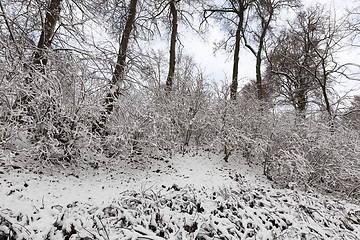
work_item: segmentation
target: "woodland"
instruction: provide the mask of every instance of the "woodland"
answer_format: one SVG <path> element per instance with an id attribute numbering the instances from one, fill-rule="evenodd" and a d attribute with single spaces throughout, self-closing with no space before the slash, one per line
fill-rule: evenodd
<path id="1" fill-rule="evenodd" d="M 219 155 L 225 163 L 232 157 L 238 156 L 250 165 L 260 165 L 264 176 L 280 188 L 290 188 L 295 185 L 302 190 L 314 189 L 318 192 L 357 202 L 360 198 L 360 97 L 355 90 L 344 93 L 337 90 L 343 84 L 353 84 L 360 80 L 360 65 L 355 61 L 359 47 L 360 13 L 357 0 L 342 8 L 320 3 L 305 4 L 299 0 L 51 0 L 0 0 L 0 150 L 2 154 L 11 154 L 30 167 L 72 167 L 84 164 L 96 169 L 107 161 L 121 162 L 130 159 L 140 164 L 139 159 L 151 158 L 154 164 L 162 157 L 203 151 Z M 187 38 L 186 31 L 213 44 L 214 53 L 222 52 L 227 55 L 232 69 L 231 78 L 212 79 L 193 57 L 185 52 L 182 40 Z M 239 63 L 245 51 L 254 56 L 253 69 L 256 77 L 241 85 Z M 223 35 L 220 41 L 213 41 L 209 29 L 219 27 Z M 167 43 L 163 49 L 156 48 L 159 38 Z M 103 157 L 101 161 L 95 159 L 100 153 Z M 179 33 L 179 28 L 187 30 Z"/>
<path id="2" fill-rule="evenodd" d="M 294 0 L 0 0 L 0 239 L 228 239 L 359 239 L 360 229 L 360 157 L 360 96 L 356 87 L 345 92 L 338 90 L 345 86 L 356 86 L 360 78 L 360 66 L 356 60 L 359 48 L 360 10 L 356 0 L 336 5 Z M 187 45 L 182 43 L 191 35 L 207 44 L 212 44 L 214 54 L 225 54 L 232 69 L 231 76 L 213 77 L 186 51 Z M 245 61 L 245 53 L 251 54 L 255 79 L 243 79 L 239 77 L 244 70 L 239 63 Z M 258 171 L 271 187 L 250 187 L 244 177 Z M 153 178 L 162 184 L 134 192 L 136 180 Z M 225 179 L 233 181 L 236 187 L 206 188 L 206 180 L 220 185 Z M 176 175 L 179 186 L 168 181 L 170 174 Z M 220 29 L 221 39 L 214 39 L 213 28 Z M 116 193 L 108 202 L 104 199 Z"/>

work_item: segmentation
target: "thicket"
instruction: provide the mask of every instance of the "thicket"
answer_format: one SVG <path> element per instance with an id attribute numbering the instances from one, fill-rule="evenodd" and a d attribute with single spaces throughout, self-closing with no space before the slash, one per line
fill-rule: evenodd
<path id="1" fill-rule="evenodd" d="M 101 119 L 104 110 L 98 96 L 97 87 L 90 84 L 91 79 L 76 76 L 76 81 L 66 81 L 69 76 L 58 69 L 50 69 L 48 74 L 36 77 L 30 91 L 23 82 L 27 75 L 19 66 L 3 64 L 1 73 L 1 121 L 0 138 L 2 151 L 11 151 L 15 153 L 26 153 L 42 165 L 46 162 L 54 164 L 66 161 L 70 163 L 85 162 L 99 154 L 103 154 L 110 158 L 120 159 L 135 157 L 143 158 L 152 154 L 169 155 L 178 152 L 203 150 L 216 152 L 224 156 L 224 160 L 239 161 L 246 161 L 250 164 L 262 164 L 267 177 L 284 187 L 314 188 L 331 193 L 336 193 L 357 198 L 360 196 L 360 142 L 359 131 L 348 118 L 336 118 L 331 121 L 318 114 L 304 118 L 282 111 L 271 105 L 243 95 L 236 101 L 228 100 L 225 86 L 221 89 L 207 83 L 200 73 L 192 75 L 188 78 L 177 80 L 177 88 L 170 93 L 162 89 L 135 89 L 119 97 L 114 112 L 104 125 Z M 32 99 L 27 103 L 16 102 L 17 97 L 25 95 Z"/>
<path id="2" fill-rule="evenodd" d="M 93 14 L 82 5 L 61 5 L 61 1 L 53 0 L 53 4 L 63 8 L 62 12 L 52 9 L 53 19 L 49 15 L 52 4 L 39 5 L 33 0 L 26 6 L 20 1 L 9 1 L 7 8 L 1 5 L 2 20 L 0 27 L 0 145 L 2 153 L 21 154 L 37 160 L 40 167 L 45 163 L 55 164 L 65 162 L 72 164 L 83 162 L 90 164 L 100 153 L 110 159 L 141 158 L 153 155 L 169 155 L 178 152 L 205 150 L 216 152 L 224 156 L 224 161 L 246 161 L 250 164 L 263 164 L 265 176 L 284 187 L 315 188 L 319 190 L 360 198 L 360 139 L 358 123 L 358 106 L 349 107 L 344 113 L 336 112 L 320 110 L 313 113 L 295 114 L 276 104 L 277 99 L 268 99 L 241 91 L 230 100 L 229 84 L 212 83 L 190 58 L 178 53 L 176 70 L 172 78 L 171 88 L 163 86 L 165 70 L 168 66 L 163 54 L 154 52 L 148 53 L 140 47 L 149 43 L 141 37 L 140 31 L 146 28 L 146 18 L 142 15 L 137 19 L 145 19 L 132 35 L 128 33 L 132 40 L 126 53 L 127 61 L 114 81 L 110 81 L 114 74 L 114 58 L 123 58 L 124 54 L 114 54 L 110 41 L 104 42 L 93 37 L 89 40 L 86 31 L 105 17 Z M 322 94 L 327 95 L 336 83 L 334 70 L 327 71 L 329 59 L 320 58 L 323 52 L 320 45 L 309 66 L 323 66 L 326 78 L 319 89 L 301 97 L 322 103 Z M 41 31 L 48 45 L 35 44 L 35 40 Z M 316 68 L 313 73 L 309 68 L 304 77 L 318 76 L 320 70 Z M 81 19 L 76 12 L 77 7 L 84 12 Z M 124 15 L 128 12 L 123 9 L 117 9 Z M 315 60 L 321 60 L 321 64 L 314 64 Z M 37 19 L 38 15 L 43 17 L 42 22 Z M 127 16 L 121 16 L 121 20 L 125 21 Z M 302 53 L 295 59 L 302 59 Z M 90 22 L 91 17 L 99 17 Z M 298 93 L 301 88 L 293 92 Z"/>

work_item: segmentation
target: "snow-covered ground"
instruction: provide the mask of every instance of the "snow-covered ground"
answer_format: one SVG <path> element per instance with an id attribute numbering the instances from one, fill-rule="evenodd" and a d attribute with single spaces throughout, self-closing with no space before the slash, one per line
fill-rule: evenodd
<path id="1" fill-rule="evenodd" d="M 360 239 L 360 206 L 348 203 L 324 196 L 287 189 L 283 190 L 272 188 L 271 183 L 262 174 L 262 167 L 254 164 L 250 166 L 235 156 L 230 157 L 228 164 L 217 154 L 200 151 L 199 153 L 179 154 L 169 157 L 152 157 L 120 160 L 102 163 L 101 156 L 75 166 L 66 164 L 49 167 L 52 163 L 45 162 L 41 169 L 38 163 L 24 165 L 20 160 L 20 156 L 3 153 L 0 157 L 0 239 L 43 239 L 276 239 Z"/>

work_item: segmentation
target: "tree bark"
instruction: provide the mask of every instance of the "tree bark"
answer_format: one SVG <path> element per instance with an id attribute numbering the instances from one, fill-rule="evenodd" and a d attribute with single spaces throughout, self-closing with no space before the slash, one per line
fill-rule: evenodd
<path id="1" fill-rule="evenodd" d="M 261 70 L 261 66 L 262 60 L 261 55 L 262 47 L 261 49 L 259 45 L 259 48 L 256 57 L 256 82 L 257 96 L 258 100 L 263 100 L 263 92 L 262 81 Z"/>
<path id="2" fill-rule="evenodd" d="M 172 21 L 172 30 L 170 46 L 170 56 L 169 67 L 169 71 L 166 83 L 166 88 L 167 92 L 172 90 L 173 82 L 175 74 L 176 56 L 176 40 L 177 36 L 178 20 L 178 15 L 174 0 L 170 1 L 170 10 L 173 18 Z"/>
<path id="3" fill-rule="evenodd" d="M 53 37 L 55 32 L 55 28 L 57 23 L 59 19 L 61 8 L 61 1 L 63 0 L 51 0 L 51 1 L 46 13 L 46 17 L 37 47 L 37 51 L 35 51 L 34 56 L 34 62 L 33 62 L 36 68 L 40 68 L 41 71 L 44 71 L 44 66 L 47 64 L 48 60 L 46 56 L 46 50 L 50 48 L 52 43 Z"/>
<path id="4" fill-rule="evenodd" d="M 324 78 L 324 84 L 321 84 L 322 94 L 323 94 L 326 110 L 330 117 L 332 116 L 331 108 L 330 103 L 327 92 L 326 85 L 327 80 L 325 76 Z"/>
<path id="5" fill-rule="evenodd" d="M 37 45 L 37 48 L 33 54 L 33 59 L 32 63 L 29 67 L 30 72 L 28 77 L 25 78 L 25 82 L 30 88 L 30 93 L 22 93 L 20 97 L 15 101 L 14 108 L 16 108 L 20 105 L 26 105 L 31 102 L 34 97 L 31 84 L 32 84 L 33 80 L 32 76 L 32 72 L 37 70 L 41 72 L 41 73 L 45 73 L 45 67 L 48 61 L 46 54 L 46 52 L 50 49 L 55 32 L 55 28 L 60 16 L 61 4 L 62 0 L 51 0 L 50 4 L 46 10 L 46 16 L 45 21 L 43 25 L 39 41 Z"/>
<path id="6" fill-rule="evenodd" d="M 117 61 L 111 82 L 110 91 L 107 95 L 105 99 L 106 110 L 107 114 L 112 114 L 114 107 L 114 102 L 120 95 L 121 85 L 124 79 L 124 75 L 125 69 L 128 46 L 130 36 L 135 20 L 137 4 L 138 0 L 131 0 L 130 5 L 129 12 L 124 31 L 121 40 L 118 55 Z"/>
<path id="7" fill-rule="evenodd" d="M 240 17 L 236 33 L 235 46 L 234 56 L 233 69 L 232 82 L 230 88 L 230 99 L 234 101 L 235 101 L 237 96 L 238 82 L 238 71 L 239 59 L 240 45 L 241 37 L 241 33 L 243 22 L 243 17 Z"/>
<path id="8" fill-rule="evenodd" d="M 259 45 L 257 51 L 255 55 L 256 59 L 256 78 L 257 96 L 258 100 L 263 100 L 264 96 L 263 95 L 263 89 L 261 71 L 262 57 L 261 55 L 264 47 L 266 34 L 269 29 L 270 23 L 272 21 L 273 13 L 273 9 L 269 14 L 268 18 L 266 21 L 264 17 L 261 17 L 262 32 L 261 33 L 259 40 Z"/>

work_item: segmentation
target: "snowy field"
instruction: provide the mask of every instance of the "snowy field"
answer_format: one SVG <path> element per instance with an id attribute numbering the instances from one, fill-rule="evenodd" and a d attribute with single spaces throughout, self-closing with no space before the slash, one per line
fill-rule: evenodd
<path id="1" fill-rule="evenodd" d="M 89 164 L 78 163 L 78 166 L 59 165 L 50 168 L 51 162 L 40 168 L 34 163 L 32 169 L 23 167 L 21 157 L 3 153 L 0 162 L 0 240 L 11 239 L 175 239 L 360 239 L 360 206 L 311 192 L 306 193 L 295 190 L 274 188 L 271 182 L 263 178 L 261 166 L 240 163 L 234 155 L 227 164 L 221 156 L 207 152 L 196 154 L 175 155 L 167 158 L 157 157 L 150 157 L 145 160 L 140 158 L 103 163 L 93 161 Z"/>

